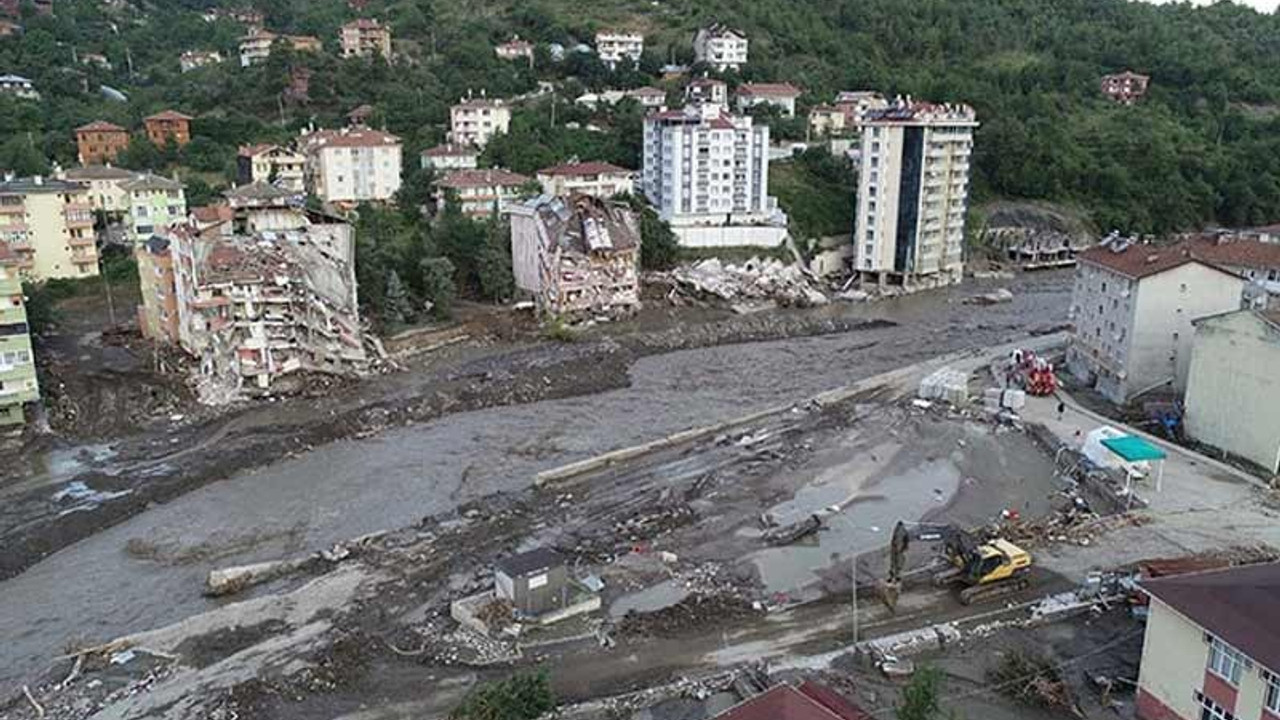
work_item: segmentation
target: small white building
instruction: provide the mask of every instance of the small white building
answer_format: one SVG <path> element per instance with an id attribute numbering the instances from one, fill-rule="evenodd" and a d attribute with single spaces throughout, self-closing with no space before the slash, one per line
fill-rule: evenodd
<path id="1" fill-rule="evenodd" d="M 479 152 L 473 145 L 463 145 L 451 143 L 445 143 L 422 151 L 420 155 L 420 166 L 424 169 L 430 168 L 438 170 L 471 169 L 478 167 Z"/>
<path id="2" fill-rule="evenodd" d="M 736 95 L 736 106 L 741 113 L 750 108 L 761 105 L 771 105 L 781 108 L 785 117 L 794 117 L 796 101 L 802 92 L 790 83 L 744 83 L 737 88 Z"/>
<path id="3" fill-rule="evenodd" d="M 626 92 L 626 97 L 636 100 L 644 108 L 649 109 L 662 110 L 666 108 L 666 91 L 656 87 L 647 86 L 633 89 Z"/>
<path id="4" fill-rule="evenodd" d="M 485 218 L 505 214 L 511 204 L 519 200 L 531 178 L 503 169 L 464 169 L 452 171 L 437 183 L 437 210 L 442 211 L 452 194 L 455 198 L 462 213 L 473 218 Z"/>
<path id="5" fill-rule="evenodd" d="M 326 203 L 355 204 L 367 201 L 381 202 L 390 201 L 401 188 L 402 146 L 399 138 L 384 132 L 366 128 L 344 128 L 340 130 L 324 130 L 302 135 L 299 145 L 307 160 L 307 189 Z"/>
<path id="6" fill-rule="evenodd" d="M 638 65 L 642 55 L 644 46 L 644 36 L 638 33 L 624 31 L 604 30 L 596 33 L 595 38 L 596 52 L 601 61 L 611 69 L 616 69 L 619 64 L 628 63 L 633 66 Z"/>
<path id="7" fill-rule="evenodd" d="M 37 100 L 40 98 L 40 93 L 36 89 L 31 80 L 21 76 L 9 74 L 10 75 L 0 75 L 0 94 L 7 95 L 24 99 Z"/>
<path id="8" fill-rule="evenodd" d="M 504 60 L 522 60 L 532 61 L 534 57 L 534 45 L 530 42 L 523 40 L 517 35 L 508 41 L 495 46 L 495 53 L 498 58 Z"/>
<path id="9" fill-rule="evenodd" d="M 489 99 L 482 96 L 478 98 L 465 98 L 450 108 L 450 126 L 449 141 L 458 144 L 469 144 L 483 148 L 493 136 L 508 133 L 511 117 L 511 109 L 500 99 Z"/>
<path id="10" fill-rule="evenodd" d="M 187 73 L 206 66 L 218 64 L 223 62 L 223 56 L 218 51 L 209 51 L 191 50 L 181 54 L 179 60 L 182 73 Z"/>
<path id="11" fill-rule="evenodd" d="M 578 193 L 601 198 L 609 198 L 622 193 L 629 194 L 633 192 L 633 171 L 606 162 L 572 162 L 542 169 L 537 172 L 537 179 L 541 185 L 544 193 L 551 196 L 564 196 L 573 193 Z"/>
<path id="12" fill-rule="evenodd" d="M 1280 311 L 1240 310 L 1196 320 L 1185 402 L 1184 428 L 1187 434 L 1196 440 L 1252 462 L 1273 474 L 1280 473 Z"/>
<path id="13" fill-rule="evenodd" d="M 1075 328 L 1067 354 L 1067 366 L 1073 374 L 1119 405 L 1154 389 L 1168 387 L 1180 392 L 1185 389 L 1192 352 L 1195 319 L 1240 309 L 1244 279 L 1199 259 L 1184 245 L 1161 247 L 1120 239 L 1091 248 L 1079 255 L 1071 311 Z"/>
<path id="14" fill-rule="evenodd" d="M 707 65 L 719 72 L 730 70 L 739 71 L 748 61 L 748 39 L 744 33 L 719 23 L 699 29 L 695 35 L 693 45 L 696 61 Z"/>
<path id="15" fill-rule="evenodd" d="M 288 148 L 270 144 L 259 144 L 239 147 L 237 158 L 237 180 L 241 185 L 257 182 L 268 182 L 288 191 L 298 193 L 305 192 L 306 157 L 301 153 Z"/>

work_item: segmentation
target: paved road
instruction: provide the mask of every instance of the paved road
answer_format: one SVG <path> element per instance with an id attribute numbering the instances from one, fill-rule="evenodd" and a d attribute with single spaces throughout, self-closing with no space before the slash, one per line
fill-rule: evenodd
<path id="1" fill-rule="evenodd" d="M 288 460 L 213 483 L 58 552 L 0 587 L 0 634 L 7 644 L 0 665 L 0 692 L 7 691 L 74 640 L 100 640 L 176 621 L 210 605 L 198 592 L 205 573 L 212 567 L 290 556 L 372 531 L 403 526 L 486 494 L 528 487 L 535 472 L 690 427 L 714 423 L 949 352 L 1000 344 L 1043 325 L 1064 321 L 1069 302 L 1070 273 L 1029 275 L 1014 283 L 985 283 L 867 306 L 841 306 L 824 311 L 895 320 L 900 326 L 849 334 L 693 350 L 646 358 L 631 368 L 631 387 L 598 395 L 452 415 L 430 423 L 391 430 L 371 438 L 333 443 Z M 1011 284 L 1016 294 L 1013 303 L 984 307 L 961 304 L 965 295 Z"/>

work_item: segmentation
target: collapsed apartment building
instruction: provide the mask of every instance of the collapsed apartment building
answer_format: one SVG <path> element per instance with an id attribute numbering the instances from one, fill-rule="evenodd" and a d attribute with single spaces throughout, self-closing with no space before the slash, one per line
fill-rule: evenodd
<path id="1" fill-rule="evenodd" d="M 640 307 L 639 285 L 640 230 L 636 214 L 623 204 L 583 194 L 573 194 L 566 197 L 541 196 L 512 206 L 510 212 L 513 266 L 517 287 L 533 296 L 542 314 L 571 319 L 623 316 Z"/>
<path id="2" fill-rule="evenodd" d="M 303 209 L 301 197 L 261 182 L 228 191 L 230 231 L 222 223 L 198 231 L 194 225 L 177 225 L 165 232 L 166 243 L 150 243 L 147 253 L 169 253 L 176 324 L 176 342 L 199 361 L 200 377 L 198 387 L 203 402 L 225 402 L 241 395 L 274 391 L 281 377 L 301 370 L 343 375 L 363 373 L 368 365 L 358 310 L 354 260 L 354 232 L 348 223 Z M 152 312 L 144 295 L 144 316 Z M 164 313 L 164 305 L 157 303 L 154 312 Z"/>

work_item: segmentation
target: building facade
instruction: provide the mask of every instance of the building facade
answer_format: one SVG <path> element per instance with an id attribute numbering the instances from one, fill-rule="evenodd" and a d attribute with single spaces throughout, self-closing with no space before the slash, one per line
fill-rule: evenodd
<path id="1" fill-rule="evenodd" d="M 301 153 L 282 146 L 267 144 L 241 146 L 238 151 L 237 160 L 237 181 L 242 184 L 257 182 L 270 182 L 286 190 L 299 193 L 305 192 L 305 177 L 306 157 Z"/>
<path id="2" fill-rule="evenodd" d="M 339 130 L 324 130 L 302 136 L 300 146 L 307 159 L 307 189 L 325 202 L 356 204 L 366 201 L 383 202 L 392 200 L 401 187 L 402 145 L 398 137 L 380 131 L 364 128 L 346 128 Z"/>
<path id="3" fill-rule="evenodd" d="M 178 181 L 148 173 L 122 183 L 121 188 L 128 196 L 128 212 L 125 225 L 129 240 L 135 244 L 145 241 L 153 234 L 163 231 L 171 225 L 187 222 L 187 213 L 184 186 Z"/>
<path id="4" fill-rule="evenodd" d="M 500 99 L 466 98 L 450 108 L 450 124 L 449 141 L 456 144 L 471 145 L 483 148 L 493 136 L 508 133 L 511 116 L 510 108 Z"/>
<path id="5" fill-rule="evenodd" d="M 78 183 L 36 176 L 29 178 L 9 178 L 0 183 L 0 242 L 16 254 L 16 264 L 24 277 L 37 281 L 59 278 L 77 278 L 98 276 L 99 272 L 94 226 L 93 208 L 86 189 Z"/>
<path id="6" fill-rule="evenodd" d="M 1184 246 L 1161 248 L 1119 239 L 1089 249 L 1079 255 L 1071 309 L 1074 331 L 1067 353 L 1067 365 L 1072 373 L 1118 405 L 1151 390 L 1167 387 L 1179 392 L 1185 389 L 1192 352 L 1195 319 L 1239 309 L 1245 282 L 1236 275 L 1196 259 Z"/>
<path id="7" fill-rule="evenodd" d="M 1144 581 L 1141 588 L 1151 597 L 1137 686 L 1136 715 L 1140 720 L 1273 720 L 1280 716 L 1280 629 L 1275 617 L 1280 604 L 1280 563 L 1264 563 L 1213 571 L 1176 575 Z"/>
<path id="8" fill-rule="evenodd" d="M 139 285 L 142 304 L 137 308 L 139 328 L 144 338 L 166 344 L 178 344 L 178 310 L 170 242 L 167 237 L 156 235 L 145 240 L 136 247 L 135 256 L 139 277 Z"/>
<path id="9" fill-rule="evenodd" d="M 350 226 L 343 223 L 311 224 L 304 214 L 299 214 L 300 224 L 296 229 L 200 236 L 189 226 L 175 226 L 165 235 L 170 242 L 178 322 L 177 335 L 182 348 L 200 360 L 200 394 L 205 402 L 222 402 L 244 394 L 270 392 L 286 376 L 301 371 L 348 375 L 365 372 L 367 363 L 359 315 Z"/>
<path id="10" fill-rule="evenodd" d="M 121 219 L 129 210 L 129 195 L 123 188 L 123 184 L 138 177 L 134 172 L 108 165 L 93 165 L 65 170 L 59 178 L 80 184 L 88 190 L 88 197 L 94 211 L 106 213 L 111 219 Z"/>
<path id="11" fill-rule="evenodd" d="M 770 105 L 780 108 L 785 117 L 794 117 L 796 102 L 801 93 L 799 89 L 788 83 L 744 83 L 737 88 L 736 95 L 736 108 L 741 112 L 760 105 Z"/>
<path id="12" fill-rule="evenodd" d="M 634 100 L 644 108 L 648 110 L 663 110 L 666 106 L 666 92 L 660 88 L 650 86 L 646 86 L 626 91 L 626 97 Z"/>
<path id="13" fill-rule="evenodd" d="M 103 121 L 95 121 L 75 129 L 79 160 L 82 165 L 99 165 L 116 161 L 118 154 L 128 148 L 130 139 L 128 130 L 115 124 Z"/>
<path id="14" fill-rule="evenodd" d="M 478 167 L 479 153 L 473 145 L 462 145 L 451 143 L 447 143 L 424 150 L 420 155 L 420 164 L 423 169 L 431 168 L 437 170 L 474 169 Z"/>
<path id="15" fill-rule="evenodd" d="M 831 105 L 820 105 L 811 108 L 808 117 L 808 131 L 811 136 L 821 138 L 821 137 L 838 136 L 844 134 L 846 127 L 845 123 L 846 117 L 842 110 Z"/>
<path id="16" fill-rule="evenodd" d="M 695 35 L 693 45 L 696 61 L 707 65 L 719 72 L 724 72 L 729 70 L 738 71 L 747 63 L 749 42 L 745 34 L 719 23 L 699 29 Z"/>
<path id="17" fill-rule="evenodd" d="M 539 309 L 545 315 L 576 318 L 626 315 L 640 308 L 639 257 L 641 240 L 638 217 L 627 205 L 576 193 L 566 197 L 540 197 L 510 206 L 513 270 L 517 287 L 535 298 Z"/>
<path id="18" fill-rule="evenodd" d="M 39 390 L 34 356 L 27 319 L 21 282 L 21 256 L 6 246 L 0 243 L 0 430 L 21 425 L 25 420 L 24 405 L 39 400 Z"/>
<path id="19" fill-rule="evenodd" d="M 596 33 L 595 38 L 596 52 L 601 61 L 611 69 L 615 69 L 620 64 L 638 65 L 643 52 L 644 44 L 644 38 L 642 34 L 632 32 L 605 30 Z"/>
<path id="20" fill-rule="evenodd" d="M 973 133 L 978 124 L 973 109 L 963 105 L 938 105 L 905 99 L 886 109 L 868 111 L 861 143 L 861 160 L 854 240 L 854 267 L 865 282 L 921 286 L 945 285 L 961 282 Z"/>
<path id="21" fill-rule="evenodd" d="M 727 115 L 716 105 L 687 106 L 682 110 L 651 114 L 645 118 L 642 181 L 642 190 L 658 210 L 660 217 L 673 225 L 695 225 L 748 224 L 767 221 L 777 204 L 767 195 L 769 130 L 767 125 L 755 125 L 751 118 Z"/>
<path id="22" fill-rule="evenodd" d="M 1246 280 L 1245 301 L 1247 306 L 1259 309 L 1280 309 L 1280 239 L 1246 231 L 1242 233 L 1229 232 L 1195 237 L 1188 240 L 1195 255 L 1210 263 L 1239 275 Z"/>
<path id="23" fill-rule="evenodd" d="M 1254 463 L 1272 474 L 1280 473 L 1280 372 L 1280 311 L 1242 310 L 1195 320 L 1193 344 L 1185 399 L 1184 430 L 1193 439 Z"/>
<path id="24" fill-rule="evenodd" d="M 143 120 L 148 139 L 156 146 L 162 148 L 169 143 L 181 148 L 191 140 L 190 127 L 191 117 L 187 115 L 171 110 L 167 110 L 148 117 Z"/>
<path id="25" fill-rule="evenodd" d="M 1102 93 L 1117 103 L 1128 106 L 1133 104 L 1144 96 L 1147 91 L 1150 80 L 1149 76 L 1127 70 L 1120 73 L 1105 75 L 1101 80 L 1101 89 Z"/>
<path id="26" fill-rule="evenodd" d="M 525 176 L 502 169 L 453 170 L 437 183 L 437 209 L 442 211 L 452 196 L 456 201 L 462 213 L 472 218 L 485 218 L 505 214 L 513 203 L 519 200 L 525 188 L 532 180 Z"/>
<path id="27" fill-rule="evenodd" d="M 362 18 L 347 23 L 340 29 L 340 42 L 342 58 L 379 56 L 389 61 L 392 54 L 391 34 L 389 29 L 374 19 Z"/>
<path id="28" fill-rule="evenodd" d="M 537 172 L 537 180 L 541 185 L 544 193 L 551 196 L 561 196 L 577 193 L 603 198 L 609 198 L 622 193 L 633 194 L 633 171 L 609 163 L 597 162 L 572 162 L 542 169 Z"/>
<path id="29" fill-rule="evenodd" d="M 270 56 L 272 48 L 277 41 L 286 43 L 296 52 L 319 52 L 323 49 L 320 39 L 313 36 L 287 35 L 279 35 L 261 28 L 256 28 L 241 38 L 238 46 L 241 66 L 248 67 L 265 62 Z"/>
<path id="30" fill-rule="evenodd" d="M 728 109 L 728 86 L 725 82 L 713 78 L 703 77 L 692 80 L 685 88 L 685 99 L 688 104 L 713 104 Z"/>

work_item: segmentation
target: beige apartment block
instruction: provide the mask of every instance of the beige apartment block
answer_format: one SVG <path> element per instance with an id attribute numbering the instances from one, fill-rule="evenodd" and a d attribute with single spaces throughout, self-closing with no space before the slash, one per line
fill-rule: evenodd
<path id="1" fill-rule="evenodd" d="M 28 178 L 8 178 L 0 184 L 0 240 L 18 255 L 16 265 L 23 276 L 38 281 L 56 278 L 77 278 L 98 276 L 98 258 L 95 239 L 93 209 L 86 188 L 79 184 L 63 180 L 35 176 Z"/>

